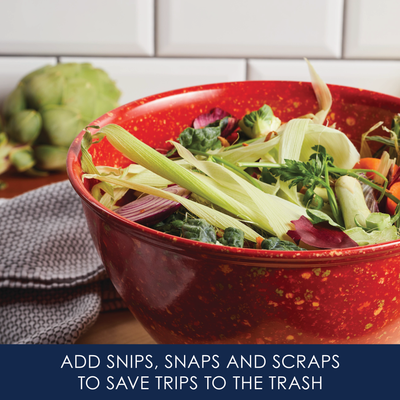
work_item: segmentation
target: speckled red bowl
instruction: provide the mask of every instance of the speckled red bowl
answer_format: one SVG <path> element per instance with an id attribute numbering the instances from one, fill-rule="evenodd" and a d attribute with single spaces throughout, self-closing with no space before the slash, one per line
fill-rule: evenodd
<path id="1" fill-rule="evenodd" d="M 81 180 L 80 146 L 83 131 L 76 139 L 70 148 L 67 165 L 70 181 L 81 198 L 92 238 L 114 285 L 134 315 L 158 343 L 400 343 L 400 241 L 343 250 L 280 252 L 250 249 L 239 249 L 200 243 L 158 232 L 129 221 L 106 209 L 95 200 Z M 317 111 L 317 103 L 310 84 L 299 82 L 252 81 L 193 87 L 156 95 L 127 104 L 101 117 L 92 124 L 103 126 L 110 123 L 117 123 L 153 147 L 165 147 L 165 140 L 174 138 L 199 115 L 215 107 L 219 107 L 239 117 L 266 104 L 272 107 L 276 115 L 284 121 L 294 117 Z M 388 127 L 394 114 L 400 112 L 400 99 L 368 91 L 338 86 L 330 86 L 333 98 L 333 105 L 328 117 L 330 123 L 335 122 L 357 145 L 361 134 L 382 119 Z M 127 160 L 106 142 L 102 141 L 93 151 L 95 165 L 127 166 Z"/>

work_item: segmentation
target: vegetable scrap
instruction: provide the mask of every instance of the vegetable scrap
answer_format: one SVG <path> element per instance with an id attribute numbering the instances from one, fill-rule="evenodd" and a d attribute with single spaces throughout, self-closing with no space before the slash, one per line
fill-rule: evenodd
<path id="1" fill-rule="evenodd" d="M 74 139 L 85 126 L 99 116 L 118 106 L 118 100 L 121 94 L 114 82 L 105 71 L 94 67 L 89 63 L 61 63 L 53 66 L 47 65 L 34 71 L 23 77 L 16 87 L 7 97 L 4 102 L 0 118 L 0 175 L 10 169 L 31 176 L 46 176 L 51 171 L 65 170 L 68 149 Z"/>
<path id="2" fill-rule="evenodd" d="M 93 180 L 92 195 L 102 204 L 123 217 L 164 233 L 213 245 L 273 251 L 300 251 L 349 248 L 392 241 L 399 239 L 400 214 L 400 190 L 399 153 L 400 115 L 395 117 L 390 131 L 379 121 L 363 136 L 361 154 L 344 132 L 324 122 L 332 104 L 332 97 L 327 86 L 308 62 L 312 83 L 320 109 L 316 114 L 301 115 L 283 123 L 267 104 L 239 118 L 220 108 L 215 108 L 194 118 L 192 125 L 185 128 L 175 140 L 169 140 L 172 150 L 165 154 L 148 146 L 120 126 L 112 124 L 99 128 L 93 135 L 87 130 L 82 142 L 82 160 L 83 179 Z M 89 150 L 105 137 L 119 151 L 133 162 L 126 169 L 94 165 Z M 136 199 L 121 207 L 120 203 L 130 193 L 134 193 Z M 368 145 L 372 140 L 382 145 L 374 155 Z M 387 136 L 368 136 L 381 126 Z"/>

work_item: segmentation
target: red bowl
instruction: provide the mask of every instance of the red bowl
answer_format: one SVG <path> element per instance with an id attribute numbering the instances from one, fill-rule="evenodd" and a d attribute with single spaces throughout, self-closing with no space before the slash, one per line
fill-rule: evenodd
<path id="1" fill-rule="evenodd" d="M 400 343 L 400 241 L 349 249 L 293 252 L 234 248 L 201 243 L 161 233 L 127 220 L 104 207 L 92 197 L 86 184 L 82 183 L 80 157 L 81 131 L 69 150 L 67 168 L 70 181 L 81 198 L 91 235 L 111 280 L 131 311 L 152 337 L 158 343 Z M 238 118 L 268 103 L 282 121 L 319 110 L 311 84 L 302 82 L 251 81 L 200 86 L 177 90 L 149 97 L 122 106 L 93 121 L 93 125 L 119 124 L 152 147 L 165 147 L 165 141 L 174 138 L 199 115 L 215 107 L 220 107 Z M 346 133 L 355 144 L 359 144 L 361 135 L 377 122 L 382 120 L 389 128 L 393 116 L 400 111 L 400 99 L 360 89 L 329 85 L 334 101 L 327 120 Z M 126 166 L 129 162 L 104 139 L 92 152 L 95 165 Z"/>

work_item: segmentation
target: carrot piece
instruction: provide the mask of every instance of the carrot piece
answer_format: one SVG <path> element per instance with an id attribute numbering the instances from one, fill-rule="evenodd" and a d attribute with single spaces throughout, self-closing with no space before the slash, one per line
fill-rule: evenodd
<path id="1" fill-rule="evenodd" d="M 261 249 L 262 248 L 261 245 L 264 239 L 260 236 L 259 235 L 256 239 L 256 247 L 257 249 Z"/>
<path id="2" fill-rule="evenodd" d="M 397 204 L 392 200 L 391 199 L 387 199 L 386 210 L 389 214 L 394 215 Z M 400 182 L 396 182 L 390 187 L 390 191 L 396 198 L 400 199 Z"/>
<path id="3" fill-rule="evenodd" d="M 358 162 L 354 165 L 353 169 L 367 169 L 378 170 L 379 165 L 381 160 L 376 158 L 361 158 L 359 162 Z M 369 179 L 373 179 L 375 176 L 375 174 L 371 172 L 367 172 L 366 174 Z"/>

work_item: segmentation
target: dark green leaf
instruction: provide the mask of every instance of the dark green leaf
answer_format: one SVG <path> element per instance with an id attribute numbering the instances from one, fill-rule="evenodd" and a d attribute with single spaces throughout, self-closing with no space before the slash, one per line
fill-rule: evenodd
<path id="1" fill-rule="evenodd" d="M 243 248 L 244 242 L 244 232 L 237 228 L 229 227 L 225 229 L 223 238 L 220 239 L 219 242 L 224 245 L 227 246 Z"/>
<path id="2" fill-rule="evenodd" d="M 262 243 L 261 244 L 261 248 L 267 250 L 271 250 L 292 251 L 302 251 L 306 249 L 299 247 L 293 243 L 289 241 L 281 240 L 279 238 L 275 237 L 269 237 L 271 238 L 264 239 Z"/>
<path id="3" fill-rule="evenodd" d="M 188 149 L 203 151 L 205 152 L 211 149 L 214 149 L 221 145 L 221 143 L 218 138 L 221 134 L 221 129 L 218 125 L 217 127 L 206 127 L 202 129 L 187 128 L 179 135 L 178 139 L 181 145 Z"/>
<path id="4" fill-rule="evenodd" d="M 150 227 L 153 229 L 166 233 L 176 236 L 181 236 L 182 232 L 182 226 L 184 223 L 185 214 L 180 211 L 182 210 L 178 210 L 178 211 L 166 218 L 165 220 L 158 223 Z"/>
<path id="5" fill-rule="evenodd" d="M 195 240 L 206 243 L 211 243 L 216 244 L 216 236 L 215 231 L 213 226 L 206 221 L 202 219 L 188 219 L 182 226 L 182 237 L 193 240 Z"/>
<path id="6" fill-rule="evenodd" d="M 261 181 L 268 184 L 275 184 L 277 181 L 277 179 L 273 176 L 268 168 L 262 168 L 262 172 L 261 174 L 260 181 Z"/>

